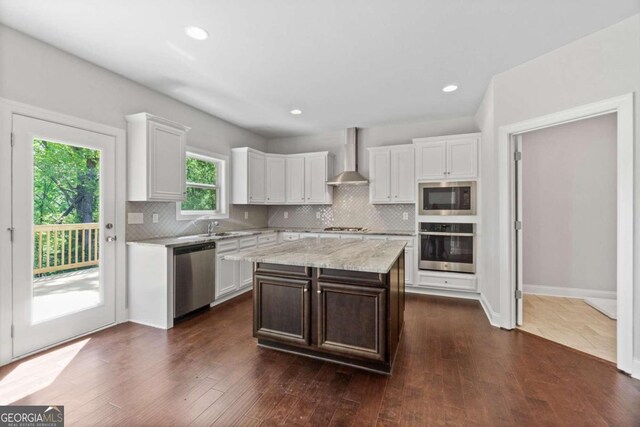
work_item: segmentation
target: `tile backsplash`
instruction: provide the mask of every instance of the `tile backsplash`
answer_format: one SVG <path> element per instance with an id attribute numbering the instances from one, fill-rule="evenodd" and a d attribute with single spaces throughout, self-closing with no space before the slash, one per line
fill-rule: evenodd
<path id="1" fill-rule="evenodd" d="M 369 203 L 369 186 L 341 186 L 334 188 L 333 205 L 308 205 L 270 206 L 268 210 L 268 226 L 273 227 L 323 228 L 333 226 L 347 226 L 364 227 L 370 229 L 396 230 L 413 230 L 415 226 L 415 206 L 411 204 L 383 205 L 373 205 Z M 407 220 L 403 219 L 403 213 L 407 213 Z M 283 218 L 286 211 L 289 218 Z"/>
<path id="2" fill-rule="evenodd" d="M 382 205 L 373 205 L 369 203 L 369 186 L 343 186 L 334 188 L 333 205 L 305 205 L 271 206 L 230 205 L 230 218 L 219 220 L 220 224 L 216 231 L 224 231 L 266 227 L 282 227 L 323 228 L 333 226 L 353 226 L 385 230 L 412 230 L 415 226 L 414 204 Z M 207 232 L 207 220 L 176 220 L 176 202 L 127 202 L 127 213 L 142 213 L 144 217 L 144 224 L 127 224 L 127 240 L 141 240 L 159 237 L 199 234 Z M 158 214 L 158 223 L 152 223 L 153 214 Z M 403 213 L 407 213 L 407 220 L 403 219 Z M 284 212 L 288 212 L 288 218 L 284 218 Z M 245 220 L 245 212 L 249 214 Z"/>
<path id="3" fill-rule="evenodd" d="M 176 220 L 176 202 L 127 202 L 127 213 L 144 213 L 144 224 L 127 224 L 127 240 L 141 240 L 160 237 L 201 234 L 207 231 L 208 220 Z M 242 206 L 230 205 L 230 218 L 218 220 L 220 224 L 215 231 L 225 231 L 266 227 L 268 216 L 268 208 L 264 206 Z M 152 223 L 153 214 L 158 214 L 158 223 Z M 248 212 L 248 219 L 245 219 L 245 212 Z"/>

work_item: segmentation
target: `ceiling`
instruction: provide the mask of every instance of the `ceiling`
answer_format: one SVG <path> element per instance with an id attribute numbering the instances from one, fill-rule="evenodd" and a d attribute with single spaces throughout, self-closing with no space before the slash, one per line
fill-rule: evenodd
<path id="1" fill-rule="evenodd" d="M 315 133 L 355 126 L 366 127 L 407 121 L 468 116 L 476 112 L 491 76 L 617 22 L 640 11 L 640 0 L 225 0 L 0 0 L 0 19 L 2 23 L 207 112 L 268 137 Z M 194 41 L 183 33 L 186 25 L 200 25 L 211 34 L 207 41 Z M 456 82 L 460 90 L 449 95 L 442 92 L 441 87 Z M 288 112 L 296 107 L 304 113 L 295 117 Z"/>

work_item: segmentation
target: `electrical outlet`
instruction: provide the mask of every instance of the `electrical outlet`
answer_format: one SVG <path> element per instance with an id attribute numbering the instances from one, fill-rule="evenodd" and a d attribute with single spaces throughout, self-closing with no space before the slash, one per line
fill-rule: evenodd
<path id="1" fill-rule="evenodd" d="M 159 221 L 159 215 L 156 213 L 155 212 L 152 216 L 152 222 L 154 223 L 158 223 Z"/>
<path id="2" fill-rule="evenodd" d="M 246 221 L 249 217 L 249 213 L 250 212 L 246 211 L 244 213 L 244 218 Z"/>
<path id="3" fill-rule="evenodd" d="M 321 218 L 321 214 L 318 210 L 318 212 L 316 212 L 316 218 L 319 219 Z"/>
<path id="4" fill-rule="evenodd" d="M 284 219 L 288 219 L 288 215 L 289 216 L 287 211 L 284 211 Z"/>
<path id="5" fill-rule="evenodd" d="M 407 221 L 409 218 L 408 212 L 403 212 L 402 219 L 403 217 L 403 220 Z"/>
<path id="6" fill-rule="evenodd" d="M 143 224 L 144 222 L 144 214 L 142 213 L 128 213 L 128 224 Z"/>

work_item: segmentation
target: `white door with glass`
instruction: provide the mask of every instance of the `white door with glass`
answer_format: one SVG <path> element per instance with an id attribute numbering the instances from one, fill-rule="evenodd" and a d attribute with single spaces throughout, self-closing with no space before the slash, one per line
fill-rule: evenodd
<path id="1" fill-rule="evenodd" d="M 13 298 L 13 357 L 21 356 L 103 327 L 115 322 L 115 137 L 20 115 L 12 115 L 12 129 L 14 141 L 12 158 Z"/>

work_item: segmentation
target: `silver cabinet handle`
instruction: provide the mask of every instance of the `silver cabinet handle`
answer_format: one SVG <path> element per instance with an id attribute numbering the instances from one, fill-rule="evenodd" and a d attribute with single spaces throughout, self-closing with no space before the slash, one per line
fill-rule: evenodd
<path id="1" fill-rule="evenodd" d="M 306 292 L 304 293 L 308 292 L 308 288 L 305 287 L 303 290 L 303 292 Z"/>
<path id="2" fill-rule="evenodd" d="M 317 294 L 321 294 L 323 292 L 321 290 L 317 290 Z"/>

